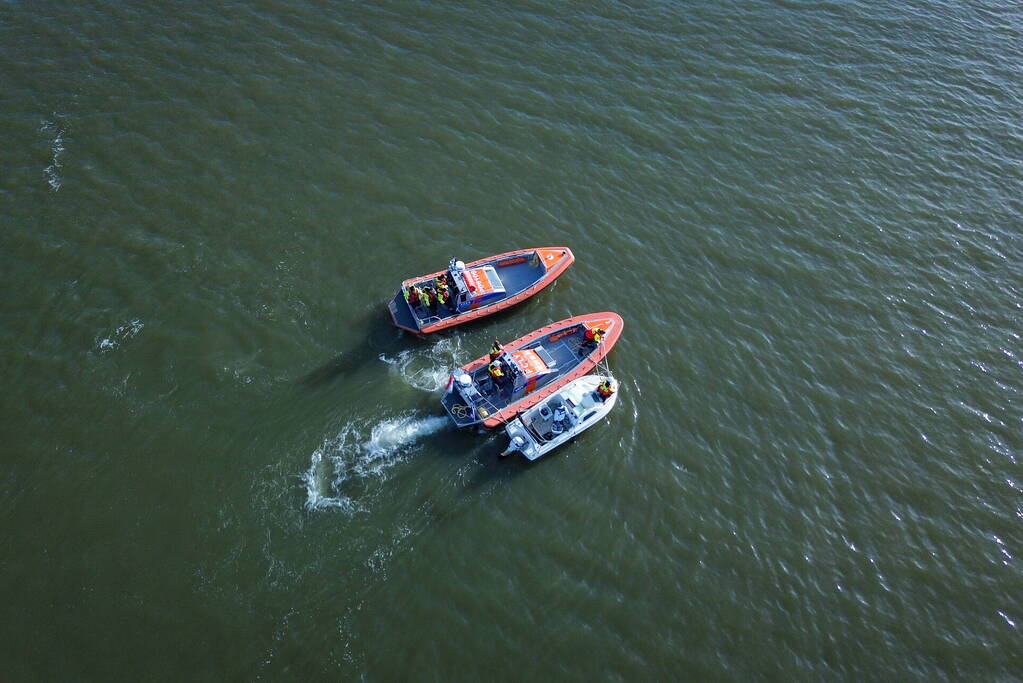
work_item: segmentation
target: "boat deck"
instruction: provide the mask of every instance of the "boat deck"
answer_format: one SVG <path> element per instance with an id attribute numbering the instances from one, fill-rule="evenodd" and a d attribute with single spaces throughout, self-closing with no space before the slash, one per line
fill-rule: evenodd
<path id="1" fill-rule="evenodd" d="M 477 310 L 487 309 L 502 303 L 540 281 L 547 272 L 543 264 L 538 261 L 532 265 L 533 260 L 527 259 L 520 262 L 502 266 L 501 260 L 488 264 L 494 266 L 505 290 L 505 294 L 488 302 Z M 413 312 L 405 301 L 402 292 L 398 291 L 388 305 L 396 325 L 412 330 L 420 329 L 448 319 L 466 315 L 469 311 L 459 313 L 445 305 L 439 305 L 435 314 L 428 307 L 420 306 L 416 307 Z M 424 287 L 433 283 L 433 277 L 414 282 L 416 286 Z"/>
<path id="2" fill-rule="evenodd" d="M 530 349 L 542 346 L 554 359 L 553 372 L 538 378 L 532 393 L 556 382 L 573 370 L 598 347 L 594 344 L 584 344 L 585 326 L 578 324 L 556 342 L 552 343 L 543 338 L 526 344 L 520 349 Z M 476 387 L 487 402 L 486 409 L 493 414 L 519 401 L 528 395 L 521 392 L 514 395 L 510 393 L 510 383 L 502 386 L 492 380 L 486 364 L 469 373 Z M 457 406 L 462 400 L 455 394 L 446 394 L 442 400 L 443 405 L 459 426 L 468 425 L 478 421 L 469 416 L 459 420 Z"/>

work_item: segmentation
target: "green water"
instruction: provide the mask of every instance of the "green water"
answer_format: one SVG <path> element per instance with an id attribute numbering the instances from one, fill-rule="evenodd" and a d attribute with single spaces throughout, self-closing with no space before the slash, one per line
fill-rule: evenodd
<path id="1" fill-rule="evenodd" d="M 312 3 L 284 0 L 235 3 L 6 2 L 0 5 L 0 128 L 3 132 L 0 352 L 4 372 L 0 664 L 3 680 L 1016 680 L 1023 670 L 1021 405 L 1023 20 L 1010 2 L 820 2 Z M 623 388 L 610 419 L 536 464 L 496 458 L 506 439 L 451 431 L 436 400 L 451 368 L 550 321 L 602 309 L 621 313 L 627 326 L 609 361 Z M 578 260 L 559 282 L 513 312 L 422 342 L 389 327 L 383 306 L 402 278 L 514 248 L 565 244 Z"/>

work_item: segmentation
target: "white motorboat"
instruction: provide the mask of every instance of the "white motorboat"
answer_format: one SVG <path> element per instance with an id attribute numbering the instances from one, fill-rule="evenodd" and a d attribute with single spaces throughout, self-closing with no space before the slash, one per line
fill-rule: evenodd
<path id="1" fill-rule="evenodd" d="M 569 383 L 546 399 L 522 413 L 505 426 L 505 431 L 511 441 L 501 456 L 518 450 L 529 460 L 535 460 L 576 436 L 605 417 L 614 405 L 617 398 L 618 382 L 613 377 L 601 375 L 586 375 Z M 601 397 L 597 387 L 605 380 L 609 382 L 613 393 L 605 399 Z"/>

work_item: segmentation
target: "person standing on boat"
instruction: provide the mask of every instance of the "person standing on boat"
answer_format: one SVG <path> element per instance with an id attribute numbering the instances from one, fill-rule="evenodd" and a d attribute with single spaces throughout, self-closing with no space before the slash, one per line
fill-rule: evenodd
<path id="1" fill-rule="evenodd" d="M 603 329 L 599 327 L 594 328 L 587 328 L 584 334 L 584 343 L 589 344 L 596 345 L 600 343 L 605 333 Z"/>
<path id="2" fill-rule="evenodd" d="M 606 401 L 615 391 L 609 380 L 605 378 L 597 387 L 597 392 L 602 401 Z"/>
<path id="3" fill-rule="evenodd" d="M 493 361 L 499 357 L 503 351 L 503 346 L 495 339 L 489 353 L 490 360 Z"/>

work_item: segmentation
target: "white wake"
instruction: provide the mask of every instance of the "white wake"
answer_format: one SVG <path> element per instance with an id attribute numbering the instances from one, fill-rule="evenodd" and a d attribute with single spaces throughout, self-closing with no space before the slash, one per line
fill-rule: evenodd
<path id="1" fill-rule="evenodd" d="M 417 389 L 428 392 L 435 392 L 445 387 L 450 376 L 452 369 L 462 364 L 458 360 L 461 350 L 456 337 L 445 337 L 429 347 L 403 350 L 395 356 L 379 355 L 380 360 L 390 365 L 394 372 L 398 373 L 406 383 Z"/>
<path id="2" fill-rule="evenodd" d="M 40 132 L 53 137 L 51 142 L 52 164 L 44 169 L 44 175 L 51 188 L 55 191 L 59 190 L 63 182 L 59 172 L 62 166 L 60 158 L 65 151 L 64 142 L 65 131 L 59 126 L 57 121 L 43 121 Z"/>
<path id="3" fill-rule="evenodd" d="M 441 431 L 448 426 L 448 419 L 443 416 L 422 417 L 410 413 L 372 423 L 355 421 L 346 424 L 334 438 L 326 440 L 312 453 L 310 467 L 302 476 L 307 491 L 306 508 L 311 509 L 337 508 L 352 513 L 363 510 L 358 494 L 352 494 L 352 488 L 359 488 L 369 480 L 385 478 L 387 469 L 404 460 L 419 438 Z"/>

